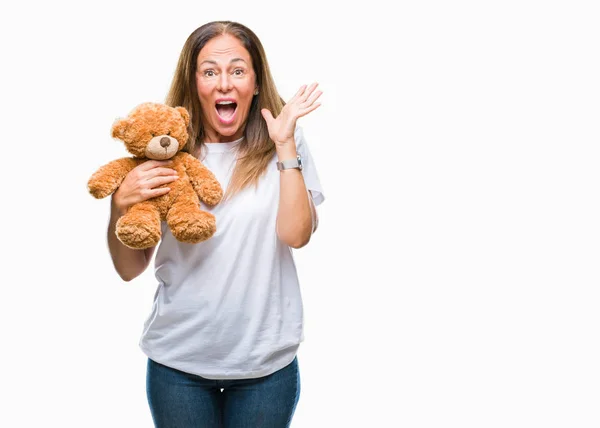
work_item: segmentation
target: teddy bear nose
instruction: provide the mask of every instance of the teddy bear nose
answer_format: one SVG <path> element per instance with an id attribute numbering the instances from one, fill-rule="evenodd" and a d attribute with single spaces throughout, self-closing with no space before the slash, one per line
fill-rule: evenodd
<path id="1" fill-rule="evenodd" d="M 162 137 L 160 141 L 161 148 L 162 147 L 168 147 L 170 144 L 170 139 L 167 137 Z"/>

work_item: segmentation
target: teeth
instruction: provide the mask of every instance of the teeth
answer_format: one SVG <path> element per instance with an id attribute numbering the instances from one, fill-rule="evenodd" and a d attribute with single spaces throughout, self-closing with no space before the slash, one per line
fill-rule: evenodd
<path id="1" fill-rule="evenodd" d="M 235 103 L 232 101 L 221 101 L 216 104 L 220 105 L 224 105 L 233 104 Z"/>

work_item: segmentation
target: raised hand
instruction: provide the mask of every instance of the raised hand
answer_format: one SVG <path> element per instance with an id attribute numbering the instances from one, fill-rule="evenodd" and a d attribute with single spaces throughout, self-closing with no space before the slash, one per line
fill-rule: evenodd
<path id="1" fill-rule="evenodd" d="M 319 83 L 314 83 L 309 86 L 303 85 L 293 97 L 288 102 L 283 108 L 277 118 L 273 118 L 272 113 L 267 109 L 262 109 L 261 112 L 267 124 L 270 138 L 279 146 L 285 145 L 294 141 L 294 133 L 297 119 L 308 114 L 320 106 L 321 104 L 316 102 L 322 93 L 321 91 L 315 91 Z"/>

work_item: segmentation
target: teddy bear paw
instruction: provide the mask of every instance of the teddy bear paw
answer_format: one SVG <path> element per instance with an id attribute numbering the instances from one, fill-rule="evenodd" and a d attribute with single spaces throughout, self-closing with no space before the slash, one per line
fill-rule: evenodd
<path id="1" fill-rule="evenodd" d="M 119 240 L 126 246 L 133 249 L 144 249 L 156 246 L 161 238 L 160 229 L 146 227 L 148 225 L 139 225 L 129 224 L 122 222 L 117 222 L 116 233 Z"/>
<path id="2" fill-rule="evenodd" d="M 170 225 L 171 231 L 174 237 L 181 242 L 190 243 L 198 243 L 206 240 L 212 237 L 216 230 L 216 223 L 214 215 L 207 212 L 202 212 L 196 215 L 184 218 L 177 222 L 172 222 Z"/>

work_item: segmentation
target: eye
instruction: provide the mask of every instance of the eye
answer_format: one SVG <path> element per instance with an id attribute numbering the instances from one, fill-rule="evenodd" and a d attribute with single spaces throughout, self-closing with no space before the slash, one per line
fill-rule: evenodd
<path id="1" fill-rule="evenodd" d="M 169 136 L 171 135 L 170 131 L 168 131 L 166 135 Z"/>
<path id="2" fill-rule="evenodd" d="M 238 76 L 242 76 L 244 73 L 244 71 L 245 70 L 237 68 L 239 69 L 235 69 L 233 73 L 234 73 L 234 75 Z"/>
<path id="3" fill-rule="evenodd" d="M 203 73 L 204 76 L 209 77 L 213 77 L 215 74 L 213 70 L 205 70 Z"/>
<path id="4" fill-rule="evenodd" d="M 151 132 L 150 134 L 152 137 L 153 139 L 156 135 L 155 134 Z"/>

